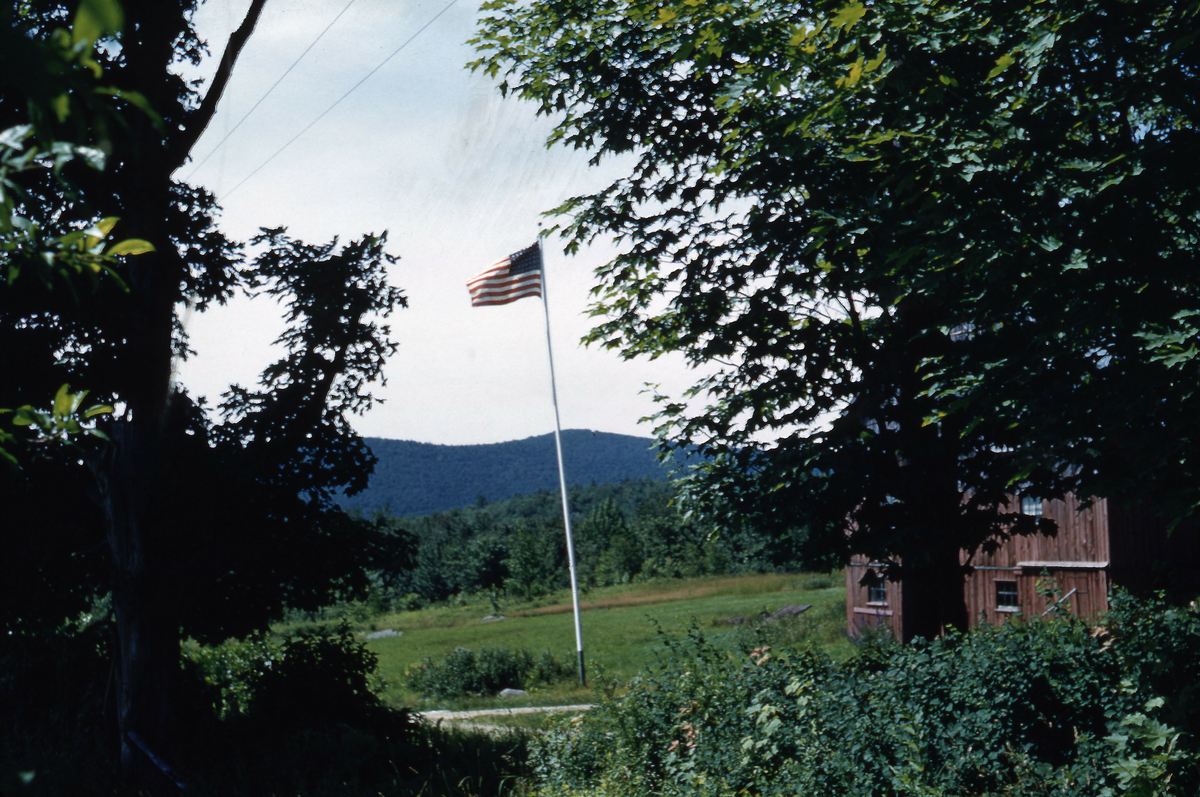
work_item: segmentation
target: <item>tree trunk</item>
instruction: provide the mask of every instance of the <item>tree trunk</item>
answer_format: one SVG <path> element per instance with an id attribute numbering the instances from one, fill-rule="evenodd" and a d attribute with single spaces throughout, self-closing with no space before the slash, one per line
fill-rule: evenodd
<path id="1" fill-rule="evenodd" d="M 110 434 L 114 442 L 93 466 L 107 522 L 107 536 L 114 564 L 113 601 L 117 624 L 116 703 L 122 772 L 131 784 L 155 790 L 167 784 L 166 775 L 143 748 L 168 761 L 175 757 L 169 736 L 174 678 L 179 668 L 179 625 L 173 621 L 175 601 L 159 575 L 162 569 L 150 540 L 150 508 L 157 451 L 156 430 L 134 422 L 124 421 L 114 424 Z"/>
<path id="2" fill-rule="evenodd" d="M 958 548 L 952 545 L 942 545 L 936 550 L 924 551 L 905 557 L 902 566 L 902 638 L 906 643 L 917 637 L 931 639 L 952 629 L 965 630 L 969 621 L 964 590 L 964 573 L 960 564 Z"/>

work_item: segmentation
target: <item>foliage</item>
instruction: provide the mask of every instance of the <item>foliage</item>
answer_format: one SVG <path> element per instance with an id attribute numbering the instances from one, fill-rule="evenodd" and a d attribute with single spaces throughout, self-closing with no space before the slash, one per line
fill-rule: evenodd
<path id="1" fill-rule="evenodd" d="M 415 518 L 389 518 L 376 514 L 378 524 L 393 535 L 379 546 L 404 553 L 395 564 L 382 563 L 376 575 L 376 593 L 382 603 L 397 607 L 417 602 L 436 602 L 479 592 L 521 600 L 540 597 L 568 585 L 565 542 L 559 498 L 547 491 Z M 684 513 L 671 484 L 646 478 L 570 489 L 579 582 L 584 590 L 657 578 L 676 578 L 777 570 L 798 571 L 810 566 L 790 540 L 777 540 L 746 525 L 716 536 L 707 522 Z M 410 543 L 416 547 L 409 559 Z"/>
<path id="2" fill-rule="evenodd" d="M 493 695 L 506 688 L 527 690 L 531 688 L 570 679 L 575 673 L 574 664 L 567 659 L 555 657 L 548 649 L 536 656 L 523 648 L 485 647 L 477 649 L 458 648 L 438 662 L 428 657 L 406 673 L 406 687 L 429 698 L 453 698 L 471 695 Z"/>
<path id="3" fill-rule="evenodd" d="M 214 649 L 189 645 L 183 686 L 199 703 L 182 732 L 187 744 L 175 764 L 195 793 L 255 797 L 272 794 L 372 797 L 382 794 L 477 795 L 508 793 L 513 778 L 523 774 L 524 737 L 512 734 L 502 740 L 450 729 L 416 725 L 407 711 L 387 709 L 360 699 L 358 713 L 339 705 L 337 714 L 323 716 L 305 706 L 327 704 L 321 693 L 331 687 L 344 698 L 341 669 L 369 665 L 369 657 L 342 652 L 357 646 L 337 630 L 322 635 L 293 635 L 287 640 L 260 638 L 242 643 L 231 641 Z M 37 797 L 70 794 L 85 797 L 131 797 L 148 793 L 120 785 L 103 719 L 112 715 L 108 647 L 111 630 L 103 621 L 83 627 L 71 626 L 54 635 L 0 637 L 0 708 L 6 721 L 0 725 L 0 788 L 6 796 Z M 286 679 L 304 687 L 292 707 L 268 697 L 280 684 L 265 684 L 253 673 L 275 668 L 287 647 L 298 654 Z M 206 674 L 235 687 L 225 695 L 235 704 L 257 694 L 265 697 L 250 714 L 234 710 L 217 720 L 212 685 L 197 678 Z M 267 707 L 273 703 L 285 713 L 273 717 Z"/>
<path id="4" fill-rule="evenodd" d="M 560 523 L 549 521 L 522 523 L 512 528 L 506 539 L 506 558 L 502 561 L 506 574 L 504 585 L 506 592 L 514 597 L 529 599 L 549 594 L 569 584 L 569 578 L 564 529 Z"/>
<path id="5" fill-rule="evenodd" d="M 852 654 L 854 647 L 841 632 L 845 625 L 845 591 L 840 587 L 811 587 L 807 575 L 775 573 L 673 580 L 663 579 L 595 589 L 584 596 L 582 621 L 588 685 L 594 688 L 621 688 L 654 660 L 659 647 L 657 626 L 674 633 L 700 622 L 714 645 L 732 649 L 742 643 L 793 646 L 817 645 L 838 660 Z M 368 647 L 380 657 L 380 672 L 387 682 L 384 698 L 393 704 L 416 705 L 422 696 L 404 687 L 405 675 L 427 658 L 440 662 L 459 646 L 478 650 L 483 647 L 525 648 L 534 652 L 549 648 L 555 656 L 576 656 L 570 594 L 565 590 L 525 602 L 511 595 L 502 597 L 499 612 L 507 619 L 482 623 L 480 619 L 498 612 L 487 595 L 469 596 L 446 603 L 374 618 L 359 627 L 364 632 L 391 629 L 400 633 L 395 637 L 368 640 Z M 519 705 L 593 703 L 596 696 L 573 679 L 537 689 L 537 695 L 510 703 Z M 725 618 L 752 618 L 790 604 L 812 604 L 808 619 L 794 623 L 766 623 L 770 636 L 761 637 Z M 438 700 L 438 708 L 483 708 L 497 705 L 494 697 Z"/>
<path id="6" fill-rule="evenodd" d="M 204 88 L 179 77 L 179 62 L 200 63 L 209 51 L 192 29 L 197 0 L 84 0 L 72 17 L 73 3 L 19 3 L 4 15 L 0 104 L 3 223 L 5 285 L 0 293 L 0 407 L 14 407 L 21 422 L 0 444 L 34 450 L 0 486 L 5 515 L 0 581 L 15 598 L 0 607 L 0 630 L 50 633 L 99 595 L 112 594 L 116 623 L 114 703 L 124 773 L 146 786 L 161 775 L 129 743 L 131 729 L 169 759 L 185 726 L 171 706 L 183 697 L 175 667 L 182 633 L 210 643 L 261 629 L 287 605 L 311 609 L 369 586 L 365 570 L 387 533 L 369 521 L 345 517 L 332 496 L 365 488 L 373 459 L 346 419 L 373 404 L 369 389 L 395 345 L 385 319 L 405 300 L 387 281 L 386 236 L 309 246 L 273 228 L 254 241 L 255 257 L 246 264 L 243 245 L 220 233 L 214 196 L 173 179 L 209 119 L 264 2 L 253 0 Z M 179 312 L 225 302 L 236 292 L 267 294 L 285 308 L 289 327 L 278 342 L 286 354 L 267 369 L 258 388 L 234 387 L 219 410 L 219 422 L 174 382 L 175 359 L 190 355 Z M 33 444 L 74 434 L 86 412 L 68 384 L 84 385 L 99 406 L 117 410 L 96 426 L 112 442 L 80 452 Z M 92 279 L 116 268 L 121 278 Z M 73 18 L 72 33 L 57 30 Z M 87 293 L 64 288 L 86 283 Z"/>
<path id="7" fill-rule="evenodd" d="M 9 291 L 23 272 L 47 289 L 59 288 L 78 299 L 78 283 L 96 291 L 102 275 L 124 286 L 116 270 L 120 256 L 154 251 L 152 243 L 134 238 L 112 243 L 106 239 L 120 219 L 91 217 L 64 224 L 63 214 L 73 205 L 88 206 L 66 174 L 77 163 L 102 172 L 106 163 L 106 126 L 119 118 L 113 100 L 123 99 L 142 109 L 153 121 L 158 119 L 139 94 L 96 84 L 103 72 L 92 56 L 98 37 L 119 33 L 123 14 L 117 0 L 96 0 L 75 10 L 73 32 L 56 28 L 47 39 L 25 36 L 17 19 L 25 15 L 19 10 L 0 8 L 0 64 L 4 65 L 3 93 L 9 101 L 26 105 L 27 122 L 0 131 L 0 272 Z M 112 410 L 102 405 L 89 406 L 78 419 L 75 415 L 86 392 L 69 395 L 65 384 L 59 390 L 48 412 L 27 405 L 15 409 L 0 409 L 0 413 L 15 412 L 13 425 L 31 427 L 36 433 L 31 441 L 0 427 L 0 459 L 11 468 L 19 464 L 15 451 L 23 444 L 61 442 L 85 433 L 104 437 L 94 426 L 85 430 L 78 422 Z M 38 187 L 48 179 L 62 195 L 63 208 L 44 204 Z"/>
<path id="8" fill-rule="evenodd" d="M 762 646 L 732 658 L 695 635 L 655 672 L 645 674 L 622 696 L 577 721 L 562 724 L 535 751 L 535 768 L 544 794 L 838 794 L 883 797 L 902 794 L 1083 795 L 1168 795 L 1193 793 L 1200 780 L 1194 738 L 1171 722 L 1170 699 L 1153 680 L 1156 667 L 1145 657 L 1145 629 L 1136 621 L 1167 619 L 1175 650 L 1189 666 L 1197 659 L 1200 620 L 1195 613 L 1121 597 L 1109 620 L 1122 633 L 1096 634 L 1074 619 L 1013 623 L 908 646 L 892 646 L 838 666 L 812 651 L 780 657 Z"/>
<path id="9" fill-rule="evenodd" d="M 102 623 L 84 627 L 70 626 L 52 634 L 8 633 L 0 636 L 0 715 L 6 719 L 0 726 L 0 789 L 7 795 L 98 794 L 111 793 L 115 774 L 108 742 L 100 730 L 104 727 L 111 641 Z"/>
<path id="10" fill-rule="evenodd" d="M 681 351 L 702 373 L 689 393 L 662 402 L 660 434 L 678 444 L 693 442 L 715 458 L 694 488 L 699 495 L 716 493 L 729 516 L 783 532 L 800 511 L 832 553 L 859 552 L 904 568 L 910 580 L 951 585 L 928 596 L 929 616 L 965 626 L 965 608 L 954 600 L 959 548 L 971 550 L 1037 525 L 1006 508 L 1014 489 L 1049 498 L 1065 492 L 1151 501 L 1175 518 L 1199 503 L 1193 453 L 1197 426 L 1192 324 L 1200 303 L 1194 271 L 1200 196 L 1194 179 L 1198 8 L 1195 3 L 1070 1 L 1027 4 L 921 0 L 782 2 L 494 0 L 476 38 L 480 69 L 557 121 L 550 140 L 593 152 L 593 162 L 628 153 L 623 176 L 558 208 L 569 250 L 605 234 L 622 241 L 621 253 L 597 271 L 594 342 L 634 357 Z"/>
<path id="11" fill-rule="evenodd" d="M 323 727 L 336 723 L 361 724 L 385 708 L 376 696 L 373 679 L 378 658 L 355 639 L 348 625 L 343 623 L 335 628 L 321 627 L 299 631 L 284 640 L 277 655 L 267 665 L 255 669 L 249 683 L 250 699 L 247 713 L 251 721 L 259 719 L 273 725 L 280 724 L 291 729 Z"/>
<path id="12" fill-rule="evenodd" d="M 82 406 L 88 392 L 69 393 L 69 385 L 62 385 L 55 395 L 51 409 L 47 412 L 41 411 L 27 405 L 16 409 L 14 413 L 13 425 L 30 427 L 36 430 L 39 442 L 70 442 L 71 436 L 87 434 L 106 439 L 106 435 L 93 425 L 86 427 L 81 423 L 97 416 L 113 412 L 113 407 L 106 405 L 92 405 L 86 408 Z M 0 413 L 11 412 L 0 409 Z"/>
<path id="13" fill-rule="evenodd" d="M 98 83 L 104 72 L 93 55 L 98 39 L 119 34 L 124 14 L 117 0 L 93 0 L 74 10 L 72 32 L 58 27 L 43 38 L 24 34 L 30 15 L 27 9 L 8 7 L 0 9 L 0 62 L 3 66 L 2 94 L 9 104 L 24 106 L 28 121 L 0 131 L 0 262 L 8 288 L 24 273 L 48 288 L 57 287 L 75 295 L 77 282 L 85 281 L 93 291 L 104 273 L 123 285 L 115 269 L 118 256 L 153 251 L 153 244 L 136 238 L 112 243 L 105 240 L 119 218 L 92 218 L 93 223 L 63 224 L 64 211 L 76 203 L 87 209 L 87 203 L 67 174 L 75 163 L 103 172 L 112 143 L 108 129 L 123 122 L 118 109 L 127 102 L 141 109 L 153 122 L 162 123 L 141 94 Z M 45 205 L 42 184 L 48 178 L 61 193 L 63 206 Z"/>
<path id="14" fill-rule="evenodd" d="M 254 695 L 254 685 L 264 671 L 272 667 L 282 651 L 263 634 L 256 634 L 243 639 L 232 638 L 218 645 L 197 645 L 184 647 L 184 658 L 202 687 L 203 699 L 217 718 L 223 721 L 248 712 Z"/>
<path id="15" fill-rule="evenodd" d="M 773 606 L 762 612 L 757 617 L 749 616 L 737 626 L 736 636 L 741 647 L 748 649 L 759 647 L 776 650 L 806 647 L 814 647 L 828 652 L 846 641 L 846 619 L 845 600 L 813 604 L 811 608 L 800 614 L 770 620 L 770 611 L 778 607 Z M 862 645 L 886 645 L 892 641 L 890 636 L 880 639 L 872 638 L 869 631 L 865 639 L 861 633 L 852 641 Z M 805 586 L 806 590 L 823 589 L 819 585 L 824 577 L 818 577 Z M 801 593 L 801 598 L 807 602 L 812 599 Z"/>

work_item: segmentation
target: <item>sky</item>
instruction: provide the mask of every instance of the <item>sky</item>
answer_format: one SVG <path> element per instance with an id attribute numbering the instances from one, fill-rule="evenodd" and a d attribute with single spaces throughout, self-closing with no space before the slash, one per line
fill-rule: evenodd
<path id="1" fill-rule="evenodd" d="M 532 105 L 499 95 L 491 78 L 466 70 L 477 9 L 473 0 L 431 3 L 418 0 L 270 0 L 240 59 L 215 117 L 177 177 L 210 188 L 224 209 L 220 225 L 233 239 L 246 241 L 261 227 L 287 226 L 290 236 L 314 243 L 388 232 L 388 250 L 401 258 L 388 274 L 408 297 L 409 307 L 393 314 L 390 325 L 401 346 L 385 367 L 386 385 L 372 391 L 386 401 L 353 423 L 366 436 L 449 444 L 493 443 L 547 433 L 554 429 L 544 310 L 536 298 L 490 308 L 471 308 L 465 281 L 488 265 L 533 243 L 545 212 L 565 199 L 605 185 L 620 171 L 619 161 L 589 168 L 587 154 L 543 145 L 552 123 L 536 116 Z M 555 237 L 545 244 L 550 323 L 561 426 L 651 437 L 654 426 L 638 421 L 654 412 L 648 382 L 676 396 L 695 378 L 680 358 L 622 361 L 617 353 L 579 343 L 595 321 L 586 316 L 594 269 L 614 254 L 607 241 L 568 258 Z M 197 356 L 178 365 L 177 376 L 191 391 L 215 403 L 230 383 L 253 384 L 262 368 L 279 356 L 270 344 L 283 328 L 280 308 L 267 298 L 257 298 L 186 316 L 187 329 Z M 199 33 L 218 57 L 230 32 L 240 24 L 248 0 L 209 0 L 196 18 Z M 272 92 L 267 92 L 332 21 L 328 31 Z M 320 117 L 311 128 L 280 152 L 286 143 Z"/>

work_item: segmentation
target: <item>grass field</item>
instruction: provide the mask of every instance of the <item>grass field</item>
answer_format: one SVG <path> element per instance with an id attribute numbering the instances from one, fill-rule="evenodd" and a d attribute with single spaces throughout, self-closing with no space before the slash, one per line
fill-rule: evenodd
<path id="1" fill-rule="evenodd" d="M 548 649 L 556 655 L 575 661 L 575 644 L 569 592 L 533 603 L 501 605 L 502 621 L 483 623 L 482 618 L 495 613 L 495 607 L 487 601 L 386 615 L 371 620 L 369 628 L 402 631 L 402 636 L 367 641 L 367 645 L 379 658 L 379 672 L 388 685 L 383 697 L 392 703 L 422 708 L 469 709 L 495 706 L 554 705 L 589 702 L 594 699 L 593 687 L 617 688 L 653 662 L 664 649 L 659 632 L 682 636 L 694 623 L 713 643 L 735 649 L 739 642 L 754 644 L 762 638 L 779 647 L 816 644 L 838 659 L 852 648 L 841 632 L 844 625 L 844 583 L 840 572 L 831 575 L 777 574 L 654 582 L 595 590 L 583 597 L 582 624 L 589 688 L 572 683 L 532 692 L 528 697 L 502 701 L 491 697 L 439 701 L 435 706 L 403 688 L 404 672 L 427 657 L 442 658 L 456 648 L 500 647 L 523 648 L 535 653 Z M 759 616 L 791 604 L 811 604 L 813 608 L 795 618 L 755 631 Z M 738 627 L 720 622 L 722 618 L 745 616 L 748 622 Z"/>

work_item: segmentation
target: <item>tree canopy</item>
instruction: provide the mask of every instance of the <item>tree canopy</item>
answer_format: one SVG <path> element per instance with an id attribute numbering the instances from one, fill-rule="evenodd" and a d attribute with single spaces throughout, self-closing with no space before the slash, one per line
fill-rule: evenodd
<path id="1" fill-rule="evenodd" d="M 575 197 L 556 209 L 570 249 L 603 234 L 617 237 L 623 252 L 597 272 L 594 341 L 633 357 L 681 351 L 708 373 L 688 394 L 662 403 L 661 433 L 722 457 L 707 476 L 721 482 L 729 513 L 783 526 L 806 514 L 838 548 L 911 563 L 942 552 L 943 570 L 957 568 L 957 553 L 1035 525 L 1008 508 L 1012 492 L 1048 497 L 1068 492 L 1152 501 L 1176 518 L 1200 503 L 1196 476 L 1195 315 L 1200 304 L 1194 268 L 1200 214 L 1195 123 L 1197 4 L 1084 0 L 1032 3 L 900 0 L 870 2 L 611 2 L 495 0 L 475 39 L 479 67 L 559 121 L 550 140 L 605 156 L 631 154 L 629 173 L 593 194 Z"/>
<path id="2" fill-rule="evenodd" d="M 212 642 L 261 628 L 286 607 L 316 608 L 335 596 L 363 588 L 379 529 L 341 513 L 333 497 L 364 488 L 374 459 L 346 419 L 376 402 L 368 390 L 395 346 L 385 319 L 406 300 L 388 281 L 385 234 L 312 246 L 271 228 L 251 242 L 253 257 L 217 227 L 218 206 L 209 191 L 173 179 L 209 119 L 265 0 L 254 0 L 223 52 L 205 93 L 179 75 L 180 62 L 200 63 L 209 51 L 192 29 L 193 0 L 86 0 L 75 3 L 16 4 L 5 12 L 3 61 L 30 58 L 0 73 L 0 204 L 9 226 L 0 225 L 0 369 L 0 407 L 25 409 L 1 442 L 20 466 L 0 479 L 0 502 L 4 507 L 0 626 L 9 636 L 53 632 L 111 594 L 116 713 L 124 771 L 146 786 L 161 777 L 144 748 L 169 761 L 174 753 L 171 729 L 186 721 L 173 713 L 181 634 Z M 234 386 L 215 410 L 197 405 L 173 379 L 174 360 L 190 355 L 179 312 L 223 302 L 236 293 L 272 295 L 285 310 L 289 326 L 277 342 L 283 353 L 255 387 Z M 47 445 L 46 429 L 68 433 L 82 399 L 66 385 L 85 388 L 111 415 L 98 424 L 106 439 L 74 449 Z M 52 411 L 37 414 L 57 394 Z"/>

